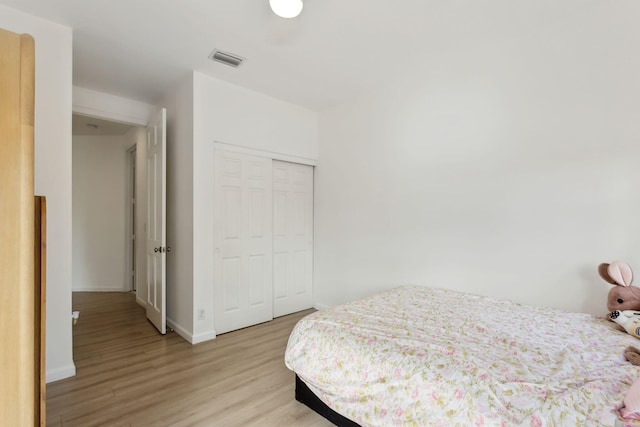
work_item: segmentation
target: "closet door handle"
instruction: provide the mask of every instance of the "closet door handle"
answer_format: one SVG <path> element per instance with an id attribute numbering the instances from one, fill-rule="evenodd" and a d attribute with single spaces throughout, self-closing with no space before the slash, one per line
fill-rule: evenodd
<path id="1" fill-rule="evenodd" d="M 154 252 L 156 252 L 156 254 L 159 250 L 160 249 L 156 247 L 155 249 L 154 247 Z"/>

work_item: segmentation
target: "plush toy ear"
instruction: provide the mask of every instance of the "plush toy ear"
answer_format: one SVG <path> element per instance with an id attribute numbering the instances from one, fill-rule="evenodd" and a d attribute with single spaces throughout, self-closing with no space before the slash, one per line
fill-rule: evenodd
<path id="1" fill-rule="evenodd" d="M 631 269 L 627 263 L 621 262 L 614 262 L 609 264 L 607 268 L 607 274 L 609 278 L 613 280 L 615 284 L 623 286 L 631 286 L 633 278 L 633 274 Z"/>
<path id="2" fill-rule="evenodd" d="M 607 282 L 613 285 L 617 285 L 616 281 L 609 276 L 608 271 L 610 264 L 606 263 L 601 263 L 598 267 L 598 272 L 601 278 L 605 280 Z"/>

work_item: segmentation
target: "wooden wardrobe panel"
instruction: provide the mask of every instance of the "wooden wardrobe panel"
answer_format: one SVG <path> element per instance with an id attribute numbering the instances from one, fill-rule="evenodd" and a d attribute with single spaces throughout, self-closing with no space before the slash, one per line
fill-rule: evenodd
<path id="1" fill-rule="evenodd" d="M 35 371 L 34 380 L 34 398 L 36 403 L 35 412 L 35 425 L 46 426 L 46 371 L 45 367 L 46 353 L 46 199 L 42 196 L 35 196 L 34 255 L 34 274 L 35 284 L 34 307 L 34 367 Z"/>
<path id="2" fill-rule="evenodd" d="M 34 173 L 33 166 L 34 146 L 33 142 L 34 74 L 34 42 L 31 37 L 0 30 L 0 240 L 0 343 L 0 370 L 2 377 L 0 384 L 0 419 L 5 426 L 29 426 L 35 424 L 34 375 L 34 243 Z"/>

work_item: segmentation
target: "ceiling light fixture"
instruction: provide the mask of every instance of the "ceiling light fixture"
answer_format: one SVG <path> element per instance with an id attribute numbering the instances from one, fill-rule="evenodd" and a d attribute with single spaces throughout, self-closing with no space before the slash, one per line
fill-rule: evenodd
<path id="1" fill-rule="evenodd" d="M 269 0 L 271 8 L 275 14 L 281 17 L 286 18 L 293 18 L 299 15 L 302 10 L 303 6 L 303 0 Z"/>

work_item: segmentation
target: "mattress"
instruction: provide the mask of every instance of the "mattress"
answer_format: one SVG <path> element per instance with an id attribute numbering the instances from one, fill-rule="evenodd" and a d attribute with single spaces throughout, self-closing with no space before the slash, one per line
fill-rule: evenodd
<path id="1" fill-rule="evenodd" d="M 640 370 L 623 359 L 623 349 L 629 345 L 639 345 L 638 340 L 623 332 L 613 322 L 586 314 L 566 312 L 441 289 L 415 286 L 402 286 L 350 303 L 314 313 L 302 319 L 292 331 L 285 355 L 285 364 L 300 377 L 313 393 L 332 409 L 363 426 L 472 426 L 577 426 L 614 425 L 618 419 L 617 409 Z"/>

